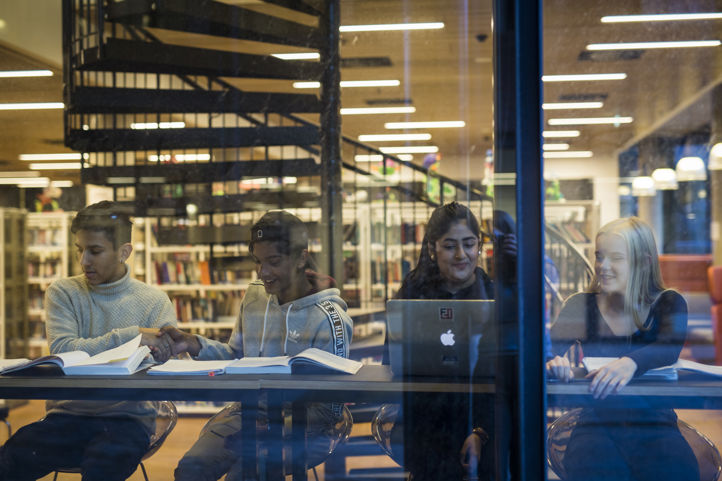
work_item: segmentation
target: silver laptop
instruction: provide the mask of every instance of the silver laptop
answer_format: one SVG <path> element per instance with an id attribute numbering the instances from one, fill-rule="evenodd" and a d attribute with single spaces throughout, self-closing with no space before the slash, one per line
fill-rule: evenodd
<path id="1" fill-rule="evenodd" d="M 389 300 L 386 309 L 391 370 L 394 376 L 435 376 L 449 378 L 469 377 L 473 372 L 478 358 L 477 350 L 480 338 L 485 335 L 490 336 L 492 330 L 487 329 L 493 325 L 494 300 Z M 493 343 L 495 339 L 487 339 Z"/>

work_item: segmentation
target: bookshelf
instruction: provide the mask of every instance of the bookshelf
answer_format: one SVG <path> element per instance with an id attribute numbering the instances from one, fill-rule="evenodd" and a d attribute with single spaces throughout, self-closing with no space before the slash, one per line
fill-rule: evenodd
<path id="1" fill-rule="evenodd" d="M 28 268 L 26 262 L 27 229 L 26 231 L 27 213 L 24 209 L 2 208 L 0 212 L 0 244 L 4 253 L 0 257 L 0 305 L 5 306 L 0 311 L 0 357 L 5 358 L 28 357 L 28 286 Z"/>
<path id="2" fill-rule="evenodd" d="M 48 354 L 48 348 L 45 333 L 45 316 L 44 297 L 47 287 L 56 280 L 69 276 L 71 271 L 70 248 L 70 226 L 73 213 L 61 212 L 27 213 L 27 227 L 28 319 L 28 345 L 30 357 L 38 357 Z"/>

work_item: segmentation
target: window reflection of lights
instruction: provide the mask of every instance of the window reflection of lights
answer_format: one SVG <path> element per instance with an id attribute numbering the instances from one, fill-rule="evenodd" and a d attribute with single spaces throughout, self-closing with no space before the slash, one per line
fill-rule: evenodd
<path id="1" fill-rule="evenodd" d="M 185 128 L 185 122 L 162 122 L 158 123 L 154 122 L 149 122 L 147 123 L 131 123 L 130 128 L 138 130 L 151 129 L 164 129 Z"/>
<path id="2" fill-rule="evenodd" d="M 591 81 L 614 80 L 622 80 L 627 78 L 627 73 L 605 73 L 601 74 L 579 74 L 557 75 L 542 75 L 542 82 L 554 82 L 577 81 Z"/>
<path id="3" fill-rule="evenodd" d="M 435 153 L 439 150 L 437 146 L 404 146 L 400 147 L 379 147 L 380 151 L 387 154 L 424 153 Z"/>
<path id="4" fill-rule="evenodd" d="M 711 13 L 692 13 L 670 14 L 627 15 L 617 15 L 605 16 L 601 18 L 601 23 L 615 23 L 638 22 L 678 21 L 697 20 L 707 20 L 722 19 L 722 13 L 718 12 Z"/>
<path id="5" fill-rule="evenodd" d="M 71 187 L 75 184 L 70 180 L 62 180 L 60 181 L 51 181 L 50 183 L 50 187 L 65 188 Z"/>
<path id="6" fill-rule="evenodd" d="M 632 182 L 632 195 L 640 197 L 645 197 L 654 196 L 656 192 L 654 181 L 651 176 L 640 176 L 634 178 Z"/>
<path id="7" fill-rule="evenodd" d="M 80 170 L 82 162 L 51 162 L 49 163 L 33 163 L 29 164 L 29 169 L 32 170 Z"/>
<path id="8" fill-rule="evenodd" d="M 631 187 L 628 185 L 619 185 L 617 189 L 617 192 L 619 196 L 627 196 L 631 195 Z"/>
<path id="9" fill-rule="evenodd" d="M 356 162 L 377 162 L 383 161 L 384 156 L 380 154 L 358 154 L 354 156 L 355 163 Z"/>
<path id="10" fill-rule="evenodd" d="M 431 139 L 431 134 L 427 133 L 418 133 L 416 134 L 371 134 L 359 135 L 358 140 L 362 142 L 371 142 L 394 141 L 426 141 Z"/>
<path id="11" fill-rule="evenodd" d="M 40 77 L 45 77 L 53 75 L 52 71 L 48 70 L 19 70 L 17 71 L 0 71 L 0 78 L 17 78 Z"/>
<path id="12" fill-rule="evenodd" d="M 357 108 L 341 108 L 340 111 L 341 115 L 358 115 L 381 114 L 416 113 L 416 108 L 412 106 L 407 106 L 405 107 L 379 107 Z"/>
<path id="13" fill-rule="evenodd" d="M 543 146 L 543 150 L 546 151 L 565 151 L 569 149 L 570 147 L 571 146 L 567 143 L 544 143 Z"/>
<path id="14" fill-rule="evenodd" d="M 36 177 L 32 178 L 24 177 L 0 177 L 0 185 L 15 185 L 19 187 L 24 187 L 28 188 L 37 187 L 47 187 L 49 184 L 49 177 Z"/>
<path id="15" fill-rule="evenodd" d="M 603 107 L 603 102 L 562 102 L 558 103 L 542 103 L 542 109 L 547 110 L 577 109 L 595 109 Z"/>
<path id="16" fill-rule="evenodd" d="M 316 52 L 305 52 L 303 53 L 284 53 L 270 54 L 274 57 L 284 60 L 315 60 L 320 59 L 320 54 Z"/>
<path id="17" fill-rule="evenodd" d="M 31 110 L 54 109 L 63 109 L 65 105 L 61 102 L 40 102 L 38 103 L 6 103 L 0 104 L 0 110 Z"/>
<path id="18" fill-rule="evenodd" d="M 589 158 L 593 156 L 593 152 L 589 151 L 564 151 L 562 152 L 543 152 L 543 158 L 547 159 L 552 158 Z"/>
<path id="19" fill-rule="evenodd" d="M 633 122 L 633 117 L 626 117 L 616 116 L 614 117 L 581 118 L 554 118 L 548 120 L 549 125 L 593 125 L 610 124 L 614 125 L 625 124 Z"/>
<path id="20" fill-rule="evenodd" d="M 678 188 L 677 176 L 675 170 L 670 168 L 657 168 L 652 173 L 652 177 L 654 181 L 655 188 L 658 190 L 674 190 Z"/>
<path id="21" fill-rule="evenodd" d="M 400 85 L 400 80 L 391 79 L 389 80 L 377 80 L 355 81 L 340 81 L 340 87 L 344 88 L 349 87 L 394 87 Z M 312 81 L 305 81 L 301 82 L 293 82 L 293 87 L 299 89 L 307 89 L 320 88 L 320 82 Z"/>
<path id="22" fill-rule="evenodd" d="M 701 40 L 697 41 L 671 41 L 649 42 L 610 43 L 590 44 L 586 46 L 586 50 L 595 51 L 618 50 L 636 50 L 653 49 L 676 48 L 712 47 L 719 46 L 722 42 L 719 40 Z"/>
<path id="23" fill-rule="evenodd" d="M 36 171 L 5 171 L 0 173 L 0 178 L 36 178 L 40 176 L 40 173 Z"/>
<path id="24" fill-rule="evenodd" d="M 155 162 L 166 162 L 174 160 L 178 162 L 205 161 L 209 161 L 211 158 L 210 154 L 177 154 L 173 155 L 169 154 L 161 154 L 159 155 L 153 154 L 148 157 L 148 161 Z"/>
<path id="25" fill-rule="evenodd" d="M 544 138 L 557 138 L 576 137 L 580 137 L 580 130 L 560 130 L 558 131 L 544 131 L 542 134 Z"/>
<path id="26" fill-rule="evenodd" d="M 399 160 L 406 161 L 412 161 L 413 159 L 413 155 L 411 154 L 399 154 L 396 156 Z"/>
<path id="27" fill-rule="evenodd" d="M 700 157 L 695 157 L 692 156 L 679 159 L 675 169 L 678 182 L 689 181 L 701 181 L 706 180 L 707 176 L 706 169 L 704 162 Z"/>
<path id="28" fill-rule="evenodd" d="M 722 170 L 722 142 L 717 143 L 711 148 L 709 156 L 708 169 L 711 170 Z"/>
<path id="29" fill-rule="evenodd" d="M 19 156 L 19 160 L 24 161 L 46 161 L 48 160 L 59 161 L 68 160 L 66 161 L 75 160 L 81 160 L 81 153 L 48 153 L 46 154 L 22 154 Z"/>
<path id="30" fill-rule="evenodd" d="M 406 129 L 429 128 L 461 128 L 465 126 L 465 121 L 421 121 L 419 122 L 388 122 L 384 124 L 384 128 L 389 129 Z"/>
<path id="31" fill-rule="evenodd" d="M 393 31 L 416 30 L 441 29 L 445 27 L 443 22 L 426 22 L 424 23 L 411 23 L 389 24 L 350 25 L 340 26 L 339 29 L 340 32 L 358 32 L 381 31 Z"/>

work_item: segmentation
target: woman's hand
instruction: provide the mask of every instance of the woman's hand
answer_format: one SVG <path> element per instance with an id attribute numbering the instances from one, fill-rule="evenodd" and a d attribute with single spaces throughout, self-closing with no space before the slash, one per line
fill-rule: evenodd
<path id="1" fill-rule="evenodd" d="M 619 392 L 632 378 L 637 369 L 637 363 L 628 357 L 622 357 L 602 367 L 587 374 L 586 378 L 593 378 L 589 388 L 595 399 L 604 399 L 610 394 Z"/>
<path id="2" fill-rule="evenodd" d="M 552 376 L 562 381 L 566 382 L 570 381 L 573 377 L 570 361 L 566 357 L 556 356 L 553 359 L 549 360 L 546 364 L 547 373 Z"/>

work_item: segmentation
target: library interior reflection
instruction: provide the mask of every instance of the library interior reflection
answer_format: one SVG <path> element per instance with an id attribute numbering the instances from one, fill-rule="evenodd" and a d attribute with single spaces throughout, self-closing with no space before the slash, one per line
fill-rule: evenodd
<path id="1" fill-rule="evenodd" d="M 315 270 L 333 280 L 354 327 L 344 355 L 364 365 L 357 375 L 271 375 L 238 375 L 236 387 L 229 387 L 231 375 L 197 377 L 163 377 L 153 394 L 142 371 L 117 381 L 124 394 L 90 380 L 99 397 L 39 376 L 0 375 L 0 414 L 8 424 L 8 436 L 45 416 L 45 399 L 59 399 L 61 389 L 80 400 L 172 401 L 178 415 L 156 449 L 129 479 L 168 479 L 212 416 L 233 416 L 232 402 L 257 403 L 287 421 L 279 442 L 274 428 L 242 431 L 258 447 L 243 471 L 268 480 L 281 469 L 287 476 L 334 480 L 433 479 L 434 471 L 467 479 L 511 479 L 529 470 L 517 456 L 518 446 L 534 446 L 543 453 L 538 472 L 549 479 L 574 479 L 571 447 L 589 412 L 620 408 L 670 415 L 696 458 L 701 479 L 716 479 L 722 471 L 722 22 L 721 0 L 594 2 L 541 0 L 540 106 L 507 106 L 513 87 L 514 55 L 522 51 L 496 16 L 506 11 L 502 1 L 446 2 L 407 0 L 216 0 L 198 7 L 188 2 L 69 0 L 51 2 L 4 0 L 0 3 L 0 218 L 0 360 L 49 356 L 46 291 L 58 279 L 84 275 L 71 225 L 78 210 L 108 199 L 132 219 L 131 254 L 125 261 L 131 277 L 160 291 L 169 299 L 179 330 L 233 345 L 246 293 L 253 290 L 263 265 L 250 242 L 263 242 L 255 226 L 269 210 L 283 210 L 303 221 Z M 456 340 L 465 347 L 463 375 L 407 377 L 389 367 L 388 344 L 421 337 L 407 329 L 390 337 L 388 301 L 436 298 L 490 303 Z M 595 405 L 594 381 L 561 382 L 559 371 L 542 369 L 558 350 L 558 319 L 568 321 L 572 295 L 588 292 L 582 317 L 619 318 L 623 328 L 607 321 L 602 339 L 623 338 L 633 347 L 616 356 L 635 364 L 617 390 Z M 540 246 L 520 257 L 537 263 L 544 277 L 535 293 L 525 292 L 527 265 L 516 265 L 524 211 L 538 206 L 532 192 L 521 191 L 520 140 L 514 141 L 515 115 L 539 116 Z M 311 443 L 298 450 L 294 420 L 305 401 L 345 407 L 329 455 L 312 465 Z M 639 346 L 659 346 L 669 326 L 633 324 L 638 316 L 654 318 L 662 286 L 676 291 L 686 309 L 682 329 L 672 361 L 662 365 L 637 356 Z M 643 248 L 629 240 L 646 227 L 597 235 L 618 218 L 637 217 L 652 233 L 661 278 L 640 301 L 624 301 L 649 278 L 633 272 Z M 537 421 L 546 444 L 516 429 L 525 408 L 517 403 L 527 375 L 540 379 L 544 416 Z M 539 373 L 516 369 L 529 346 L 520 340 L 530 315 L 518 306 L 534 293 L 540 300 Z M 430 219 L 436 208 L 457 201 L 472 214 L 435 231 Z M 578 372 L 588 337 L 570 335 L 571 347 L 560 354 Z M 638 364 L 661 367 L 687 361 L 664 380 L 639 378 Z M 605 240 L 624 239 L 625 268 L 615 267 Z M 413 272 L 438 276 L 411 293 L 401 285 Z M 435 468 L 419 467 L 419 460 L 438 443 L 441 459 Z M 461 271 L 475 261 L 460 290 L 445 269 Z M 606 286 L 625 282 L 613 292 L 622 307 L 612 316 Z M 469 249 L 469 236 L 446 241 L 456 224 L 479 240 Z M 655 450 L 626 462 L 652 466 L 658 454 Z M 480 462 L 470 462 L 469 440 L 481 440 Z M 280 337 L 304 337 L 288 328 L 289 306 Z M 429 421 L 413 415 L 428 405 Z M 586 345 L 589 359 L 605 351 Z M 459 362 L 444 353 L 438 363 Z M 429 432 L 447 433 L 441 442 Z M 287 465 L 273 468 L 278 455 Z"/>

